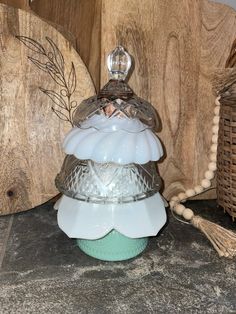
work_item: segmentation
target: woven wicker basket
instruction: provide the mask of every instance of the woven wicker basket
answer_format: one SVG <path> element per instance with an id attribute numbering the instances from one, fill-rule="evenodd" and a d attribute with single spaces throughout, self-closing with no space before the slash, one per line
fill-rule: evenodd
<path id="1" fill-rule="evenodd" d="M 233 221 L 236 217 L 236 106 L 224 104 L 225 105 L 221 105 L 220 114 L 220 118 L 218 140 L 217 165 L 217 196 L 219 205 L 223 207 L 224 211 L 229 213 L 232 217 Z"/>

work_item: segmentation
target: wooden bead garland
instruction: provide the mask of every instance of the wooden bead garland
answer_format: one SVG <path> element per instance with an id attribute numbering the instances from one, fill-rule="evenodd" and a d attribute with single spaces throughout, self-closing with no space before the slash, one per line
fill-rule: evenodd
<path id="1" fill-rule="evenodd" d="M 212 137 L 212 143 L 217 144 L 218 140 L 218 138 L 217 134 L 214 134 Z"/>
<path id="2" fill-rule="evenodd" d="M 213 119 L 213 124 L 218 125 L 219 124 L 219 120 L 220 120 L 219 116 L 215 116 Z M 218 107 L 217 106 L 217 108 L 218 108 Z"/>
<path id="3" fill-rule="evenodd" d="M 211 152 L 216 153 L 217 151 L 217 144 L 212 144 L 211 147 Z"/>
<path id="4" fill-rule="evenodd" d="M 218 134 L 219 128 L 219 126 L 218 125 L 214 125 L 212 128 L 213 135 L 214 134 Z"/>
<path id="5" fill-rule="evenodd" d="M 201 186 L 205 189 L 209 188 L 211 185 L 211 181 L 207 179 L 203 179 L 201 182 Z"/>
<path id="6" fill-rule="evenodd" d="M 173 196 L 172 199 L 172 201 L 176 201 L 175 202 L 179 200 L 178 196 Z"/>
<path id="7" fill-rule="evenodd" d="M 194 214 L 192 210 L 188 208 L 185 208 L 182 214 L 183 218 L 188 221 L 189 220 L 191 220 L 193 218 Z"/>
<path id="8" fill-rule="evenodd" d="M 210 162 L 208 165 L 208 169 L 205 173 L 204 178 L 201 182 L 201 186 L 197 186 L 193 189 L 186 190 L 186 192 L 183 192 L 179 193 L 177 197 L 176 196 L 172 197 L 170 203 L 170 207 L 176 214 L 181 215 L 184 219 L 189 221 L 193 218 L 194 214 L 192 210 L 188 208 L 185 208 L 184 205 L 178 204 L 182 201 L 186 199 L 195 195 L 197 195 L 203 192 L 203 191 L 211 186 L 211 181 L 214 177 L 216 169 L 216 160 L 217 148 L 217 144 L 219 125 L 219 113 L 220 103 L 218 97 L 215 102 L 216 107 L 214 109 L 214 113 L 215 115 L 213 119 L 213 125 L 212 132 L 213 132 L 211 150 Z"/>
<path id="9" fill-rule="evenodd" d="M 215 116 L 219 116 L 220 108 L 221 107 L 217 105 L 214 110 L 214 112 Z"/>
<path id="10" fill-rule="evenodd" d="M 185 206 L 181 204 L 177 204 L 176 206 L 175 204 L 174 211 L 174 212 L 180 216 L 182 215 L 185 209 Z"/>
<path id="11" fill-rule="evenodd" d="M 211 180 L 214 178 L 214 172 L 210 170 L 209 170 L 207 171 L 206 171 L 204 176 L 205 176 L 206 179 Z"/>
<path id="12" fill-rule="evenodd" d="M 217 158 L 216 154 L 212 153 L 210 156 L 210 161 L 212 161 L 216 162 L 216 158 Z"/>
<path id="13" fill-rule="evenodd" d="M 187 189 L 185 193 L 188 198 L 193 196 L 197 194 L 196 193 L 194 189 L 189 189 L 188 191 Z"/>
<path id="14" fill-rule="evenodd" d="M 196 195 L 197 195 L 203 192 L 203 190 L 204 190 L 202 186 L 199 185 L 194 188 L 194 189 L 196 193 Z"/>
<path id="15" fill-rule="evenodd" d="M 216 171 L 217 167 L 216 162 L 210 162 L 208 166 L 208 169 L 212 171 Z"/>
<path id="16" fill-rule="evenodd" d="M 199 216 L 195 216 L 193 211 L 189 208 L 186 208 L 183 204 L 179 204 L 192 196 L 202 193 L 206 189 L 208 189 L 211 185 L 211 181 L 214 177 L 217 166 L 216 164 L 217 156 L 217 147 L 219 124 L 220 101 L 219 103 L 220 96 L 215 101 L 214 115 L 213 121 L 212 134 L 212 143 L 211 148 L 210 161 L 208 165 L 208 169 L 205 173 L 200 185 L 195 186 L 193 189 L 189 189 L 184 192 L 179 193 L 178 196 L 173 196 L 171 199 L 169 204 L 172 211 L 178 215 L 183 217 L 187 221 L 200 230 L 204 233 L 220 256 L 228 257 L 233 258 L 236 254 L 236 234 L 229 230 L 227 230 L 216 224 L 204 219 Z"/>
<path id="17" fill-rule="evenodd" d="M 178 195 L 178 200 L 181 201 L 186 199 L 187 197 L 185 193 L 184 192 L 179 194 Z"/>
<path id="18" fill-rule="evenodd" d="M 176 206 L 176 201 L 171 200 L 169 203 L 170 207 L 173 208 L 174 208 L 175 204 Z"/>

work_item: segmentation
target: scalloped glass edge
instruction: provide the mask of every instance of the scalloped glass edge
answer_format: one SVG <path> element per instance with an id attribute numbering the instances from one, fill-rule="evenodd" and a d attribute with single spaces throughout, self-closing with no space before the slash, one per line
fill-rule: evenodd
<path id="1" fill-rule="evenodd" d="M 131 238 L 137 238 L 151 236 L 155 236 L 165 224 L 167 220 L 166 212 L 163 201 L 160 194 L 157 193 L 150 197 L 133 203 L 107 205 L 87 203 L 72 199 L 64 195 L 62 197 L 59 201 L 57 206 L 58 210 L 57 217 L 59 228 L 71 238 L 91 239 L 91 240 L 101 238 L 114 229 L 124 235 Z"/>

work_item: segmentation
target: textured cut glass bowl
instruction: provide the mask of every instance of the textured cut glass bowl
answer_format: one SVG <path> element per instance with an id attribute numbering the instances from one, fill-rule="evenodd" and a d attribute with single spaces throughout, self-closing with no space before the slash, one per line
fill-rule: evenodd
<path id="1" fill-rule="evenodd" d="M 88 202 L 99 203 L 103 204 L 110 203 L 121 203 L 132 202 L 146 198 L 154 194 L 160 190 L 161 180 L 157 173 L 155 163 L 150 162 L 144 165 L 130 164 L 123 166 L 110 163 L 101 164 L 88 160 L 79 160 L 72 155 L 68 155 L 65 159 L 60 173 L 56 176 L 56 186 L 60 192 L 72 198 Z"/>

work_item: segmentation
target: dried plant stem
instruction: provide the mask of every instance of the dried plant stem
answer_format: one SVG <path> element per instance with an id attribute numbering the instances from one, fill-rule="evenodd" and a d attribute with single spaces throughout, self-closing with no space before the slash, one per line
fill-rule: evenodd
<path id="1" fill-rule="evenodd" d="M 40 90 L 49 97 L 53 102 L 52 110 L 61 120 L 69 122 L 73 127 L 73 114 L 77 104 L 76 100 L 72 102 L 76 105 L 72 106 L 71 96 L 72 96 L 76 88 L 76 75 L 75 68 L 73 62 L 71 63 L 71 67 L 68 79 L 66 79 L 65 70 L 65 63 L 64 58 L 62 54 L 54 42 L 47 36 L 46 39 L 50 46 L 50 50 L 48 51 L 39 43 L 33 39 L 28 37 L 22 36 L 16 36 L 25 46 L 35 53 L 37 53 L 40 58 L 37 59 L 30 56 L 28 57 L 30 61 L 36 65 L 39 69 L 44 71 L 48 73 L 51 78 L 59 85 L 61 89 L 59 93 L 52 90 L 49 90 L 39 87 Z"/>

